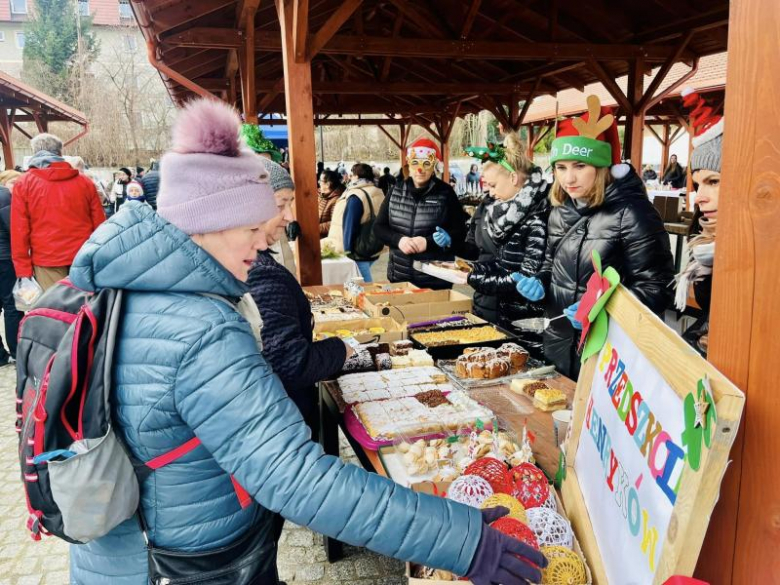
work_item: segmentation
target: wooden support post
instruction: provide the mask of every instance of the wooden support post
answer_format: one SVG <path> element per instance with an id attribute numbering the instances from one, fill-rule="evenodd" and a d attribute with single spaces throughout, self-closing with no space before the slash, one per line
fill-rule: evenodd
<path id="1" fill-rule="evenodd" d="M 322 284 L 322 272 L 319 236 L 319 222 L 316 177 L 316 154 L 314 130 L 311 70 L 311 62 L 307 60 L 301 63 L 295 61 L 293 10 L 293 0 L 275 0 L 281 28 L 286 108 L 289 133 L 289 146 L 292 175 L 296 185 L 296 195 L 295 200 L 296 218 L 301 228 L 301 235 L 297 241 L 299 280 L 303 286 L 318 285 Z"/>
<path id="2" fill-rule="evenodd" d="M 410 124 L 402 125 L 400 128 L 401 135 L 400 153 L 401 167 L 403 168 L 407 163 L 407 152 L 409 137 L 411 129 L 411 122 Z"/>
<path id="3" fill-rule="evenodd" d="M 663 126 L 662 144 L 661 167 L 660 171 L 659 178 L 662 177 L 668 163 L 668 159 L 670 155 L 671 140 L 670 135 L 670 126 L 668 123 Z"/>
<path id="4" fill-rule="evenodd" d="M 780 119 L 774 114 L 780 78 L 767 74 L 766 65 L 780 61 L 780 43 L 766 41 L 780 36 L 780 4 L 775 0 L 731 0 L 729 13 L 728 48 L 729 87 L 726 96 L 722 167 L 711 311 L 708 359 L 747 395 L 741 428 L 731 452 L 732 463 L 726 471 L 717 507 L 713 514 L 695 575 L 715 585 L 743 585 L 776 582 L 780 571 L 780 531 L 779 468 L 772 454 L 778 445 L 777 430 L 780 425 L 780 394 L 766 390 L 776 383 L 780 338 L 775 334 L 780 326 L 780 306 L 775 301 L 780 274 L 780 243 L 777 226 L 780 221 L 780 183 L 780 161 L 775 153 L 780 149 Z"/>
<path id="5" fill-rule="evenodd" d="M 535 144 L 534 139 L 534 127 L 532 123 L 527 126 L 527 146 L 526 155 L 529 160 L 533 162 L 534 156 L 534 148 Z"/>
<path id="6" fill-rule="evenodd" d="M 241 68 L 243 93 L 242 98 L 244 110 L 244 118 L 247 123 L 257 123 L 257 97 L 255 85 L 255 54 L 254 31 L 254 18 L 249 18 L 245 30 L 245 44 L 243 48 L 243 67 Z"/>
<path id="7" fill-rule="evenodd" d="M 2 141 L 2 148 L 4 161 L 6 170 L 10 170 L 14 168 L 14 158 L 11 138 L 12 130 L 12 124 L 5 107 L 0 107 L 0 141 Z"/>
<path id="8" fill-rule="evenodd" d="M 637 170 L 641 169 L 644 131 L 644 111 L 637 107 L 643 96 L 643 80 L 645 63 L 643 59 L 639 58 L 630 63 L 628 82 L 628 99 L 632 108 L 626 115 L 626 128 L 624 142 L 624 155 Z"/>
<path id="9" fill-rule="evenodd" d="M 32 114 L 34 119 L 39 133 L 44 133 L 48 132 L 48 120 L 45 115 L 38 111 L 32 110 Z"/>

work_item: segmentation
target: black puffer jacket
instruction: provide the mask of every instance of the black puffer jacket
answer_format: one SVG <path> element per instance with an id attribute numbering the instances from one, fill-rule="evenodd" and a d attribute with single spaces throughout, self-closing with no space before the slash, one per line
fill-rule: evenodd
<path id="1" fill-rule="evenodd" d="M 547 237 L 547 224 L 550 206 L 547 196 L 550 187 L 543 182 L 524 215 L 508 233 L 497 242 L 498 247 L 496 257 L 491 261 L 475 263 L 473 271 L 469 276 L 468 282 L 476 291 L 496 295 L 498 299 L 498 324 L 506 329 L 514 331 L 518 334 L 522 345 L 538 359 L 543 357 L 541 335 L 518 331 L 511 325 L 514 320 L 544 316 L 544 302 L 530 302 L 518 293 L 511 274 L 518 272 L 525 276 L 534 276 L 541 270 L 545 257 Z"/>
<path id="2" fill-rule="evenodd" d="M 374 232 L 381 241 L 390 247 L 390 256 L 387 273 L 389 282 L 399 282 L 408 281 L 422 288 L 442 289 L 451 288 L 452 284 L 413 269 L 413 261 L 448 260 L 454 259 L 452 248 L 442 249 L 433 240 L 433 235 L 437 226 L 442 227 L 451 236 L 454 247 L 465 238 L 467 217 L 461 206 L 453 189 L 434 176 L 425 188 L 416 189 L 411 178 L 396 184 L 382 205 L 376 219 Z M 426 252 L 408 256 L 399 250 L 398 243 L 402 237 L 419 237 L 424 237 L 427 242 Z"/>
<path id="3" fill-rule="evenodd" d="M 144 175 L 140 181 L 143 189 L 146 201 L 153 209 L 157 210 L 157 205 L 156 201 L 159 188 L 160 175 L 158 170 L 150 170 Z"/>
<path id="4" fill-rule="evenodd" d="M 476 261 L 482 263 L 494 260 L 498 252 L 498 248 L 488 235 L 486 230 L 485 217 L 486 211 L 495 200 L 487 194 L 479 204 L 469 225 L 468 232 L 463 245 L 456 249 L 457 255 L 468 260 Z M 494 294 L 488 294 L 475 290 L 473 298 L 473 308 L 476 315 L 492 323 L 498 323 L 498 297 Z"/>
<path id="5" fill-rule="evenodd" d="M 8 188 L 0 185 L 0 260 L 11 260 L 10 224 L 11 192 Z"/>
<path id="6" fill-rule="evenodd" d="M 539 275 L 545 287 L 546 312 L 548 317 L 558 316 L 568 307 L 580 299 L 593 272 L 592 251 L 599 250 L 603 268 L 611 266 L 620 274 L 622 284 L 653 312 L 661 313 L 671 304 L 674 291 L 670 285 L 674 277 L 674 267 L 668 235 L 658 213 L 648 199 L 645 188 L 640 178 L 632 168 L 625 177 L 613 181 L 607 190 L 604 203 L 597 208 L 576 208 L 569 198 L 562 206 L 554 207 L 549 218 L 547 251 L 543 268 Z M 553 322 L 545 332 L 544 339 L 545 357 L 562 373 L 574 379 L 578 376 L 580 364 L 576 349 L 580 332 L 574 330 L 569 321 L 564 318 Z"/>
<path id="7" fill-rule="evenodd" d="M 312 320 L 311 307 L 295 277 L 282 265 L 277 262 L 269 251 L 258 253 L 257 261 L 249 271 L 248 284 L 263 321 L 261 333 L 263 345 L 263 355 L 283 382 L 285 390 L 299 408 L 305 420 L 316 434 L 318 397 L 315 384 L 320 381 L 330 379 L 340 371 L 346 358 L 346 347 L 341 339 L 335 338 L 312 342 Z"/>

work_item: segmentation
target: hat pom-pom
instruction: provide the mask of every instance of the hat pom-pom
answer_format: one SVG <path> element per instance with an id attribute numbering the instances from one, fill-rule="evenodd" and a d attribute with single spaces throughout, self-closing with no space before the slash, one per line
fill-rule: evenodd
<path id="1" fill-rule="evenodd" d="M 238 156 L 240 151 L 239 133 L 241 122 L 236 110 L 223 102 L 206 98 L 201 98 L 188 103 L 178 116 L 174 125 L 172 135 L 173 151 L 181 154 L 194 153 L 203 153 L 234 157 Z"/>

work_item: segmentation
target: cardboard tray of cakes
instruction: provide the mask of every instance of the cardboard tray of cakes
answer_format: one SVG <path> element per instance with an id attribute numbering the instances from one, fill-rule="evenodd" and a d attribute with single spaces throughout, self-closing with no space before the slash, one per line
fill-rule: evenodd
<path id="1" fill-rule="evenodd" d="M 497 348 L 504 344 L 516 341 L 516 335 L 496 325 L 489 323 L 484 324 L 469 324 L 460 326 L 417 328 L 409 332 L 408 338 L 419 348 L 425 349 L 438 360 L 445 359 L 455 359 L 468 348 L 477 347 L 490 347 Z"/>
<path id="2" fill-rule="evenodd" d="M 454 284 L 467 284 L 468 278 L 471 271 L 471 265 L 467 262 L 461 259 L 457 259 L 453 261 L 433 261 L 427 262 L 413 261 L 413 267 L 414 269 L 429 275 Z"/>

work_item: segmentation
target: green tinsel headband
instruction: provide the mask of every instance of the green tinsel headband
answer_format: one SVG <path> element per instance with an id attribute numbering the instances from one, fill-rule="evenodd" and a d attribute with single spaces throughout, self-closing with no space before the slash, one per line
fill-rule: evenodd
<path id="1" fill-rule="evenodd" d="M 273 142 L 265 137 L 259 126 L 252 124 L 243 124 L 240 133 L 248 147 L 257 153 L 265 153 L 269 154 L 274 162 L 281 163 L 282 159 L 282 155 Z"/>
<path id="2" fill-rule="evenodd" d="M 478 159 L 483 163 L 488 162 L 493 162 L 500 165 L 511 173 L 517 172 L 508 162 L 505 157 L 505 147 L 489 142 L 487 147 L 481 147 L 471 146 L 465 148 L 465 153 L 469 156 Z"/>

